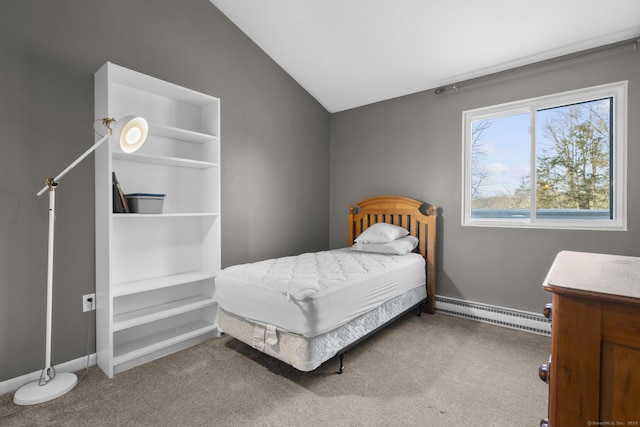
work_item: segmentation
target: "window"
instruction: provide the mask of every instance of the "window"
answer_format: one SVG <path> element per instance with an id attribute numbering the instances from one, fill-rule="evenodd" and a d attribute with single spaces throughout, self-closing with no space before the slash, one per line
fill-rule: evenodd
<path id="1" fill-rule="evenodd" d="M 463 205 L 462 225 L 507 227 L 626 230 L 626 107 L 627 81 L 463 112 Z"/>

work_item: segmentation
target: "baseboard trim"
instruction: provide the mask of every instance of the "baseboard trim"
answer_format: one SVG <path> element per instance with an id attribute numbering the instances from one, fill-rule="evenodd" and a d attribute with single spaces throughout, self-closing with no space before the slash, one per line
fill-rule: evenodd
<path id="1" fill-rule="evenodd" d="M 490 305 L 453 298 L 436 295 L 436 312 L 469 319 L 491 324 L 533 333 L 550 336 L 551 332 L 551 326 L 550 321 L 540 314 L 508 308 Z"/>
<path id="2" fill-rule="evenodd" d="M 17 391 L 21 386 L 27 383 L 38 380 L 40 378 L 41 370 L 40 370 L 14 378 L 0 382 L 0 396 Z M 87 365 L 87 356 L 83 356 L 83 357 L 56 365 L 55 365 L 56 372 L 76 372 L 85 369 Z M 88 355 L 89 362 L 89 366 L 94 366 L 96 363 L 96 353 Z"/>

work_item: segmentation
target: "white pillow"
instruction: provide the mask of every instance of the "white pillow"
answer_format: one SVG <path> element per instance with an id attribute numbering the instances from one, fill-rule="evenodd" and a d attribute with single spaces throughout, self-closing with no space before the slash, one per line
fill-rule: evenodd
<path id="1" fill-rule="evenodd" d="M 370 243 L 356 242 L 351 248 L 351 250 L 356 251 L 378 253 L 396 255 L 405 255 L 412 252 L 417 246 L 419 242 L 418 238 L 411 236 L 406 236 L 399 239 L 397 239 L 391 242 L 381 243 Z"/>
<path id="2" fill-rule="evenodd" d="M 385 223 L 376 223 L 369 227 L 354 240 L 355 242 L 370 243 L 384 243 L 393 241 L 409 234 L 409 231 L 399 226 Z"/>

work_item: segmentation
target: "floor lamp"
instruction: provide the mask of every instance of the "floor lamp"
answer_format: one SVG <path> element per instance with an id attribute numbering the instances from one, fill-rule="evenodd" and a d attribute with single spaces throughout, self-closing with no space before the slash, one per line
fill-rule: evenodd
<path id="1" fill-rule="evenodd" d="M 29 405 L 41 403 L 57 398 L 69 392 L 76 386 L 78 381 L 76 375 L 72 373 L 56 373 L 51 363 L 52 302 L 53 280 L 54 233 L 55 213 L 55 191 L 59 181 L 66 174 L 112 136 L 118 138 L 120 147 L 124 153 L 131 153 L 139 149 L 145 142 L 148 132 L 148 124 L 144 118 L 131 116 L 127 116 L 117 121 L 111 118 L 102 119 L 102 123 L 109 132 L 54 178 L 46 178 L 46 185 L 36 194 L 41 196 L 48 188 L 49 194 L 48 259 L 47 282 L 46 348 L 45 365 L 38 380 L 26 384 L 17 390 L 14 396 L 14 403 L 18 405 Z"/>

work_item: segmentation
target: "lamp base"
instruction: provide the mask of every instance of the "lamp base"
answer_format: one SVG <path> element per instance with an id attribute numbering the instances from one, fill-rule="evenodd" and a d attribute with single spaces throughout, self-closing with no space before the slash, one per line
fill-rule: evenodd
<path id="1" fill-rule="evenodd" d="M 59 397 L 71 391 L 78 384 L 77 376 L 72 373 L 58 373 L 56 376 L 44 385 L 40 386 L 38 380 L 26 384 L 17 390 L 14 396 L 14 403 L 21 406 L 32 405 L 49 401 Z"/>

